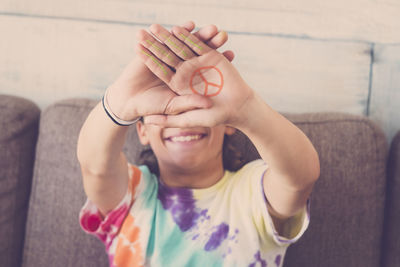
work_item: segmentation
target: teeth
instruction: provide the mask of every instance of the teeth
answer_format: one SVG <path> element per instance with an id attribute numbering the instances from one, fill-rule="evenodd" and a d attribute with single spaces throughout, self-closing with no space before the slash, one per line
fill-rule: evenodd
<path id="1" fill-rule="evenodd" d="M 201 135 L 191 135 L 189 136 L 185 136 L 173 137 L 172 136 L 171 141 L 176 142 L 185 142 L 193 140 L 197 140 L 201 138 Z"/>

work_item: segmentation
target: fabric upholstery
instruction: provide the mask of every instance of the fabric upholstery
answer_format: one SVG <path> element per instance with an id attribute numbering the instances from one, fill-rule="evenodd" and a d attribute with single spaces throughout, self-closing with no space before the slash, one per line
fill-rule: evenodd
<path id="1" fill-rule="evenodd" d="M 28 216 L 24 249 L 23 266 L 35 267 L 39 266 L 90 267 L 108 266 L 103 246 L 96 238 L 85 235 L 80 228 L 78 220 L 78 212 L 85 199 L 79 165 L 76 156 L 76 147 L 79 131 L 90 110 L 94 106 L 92 102 L 83 100 L 62 102 L 50 106 L 42 112 L 39 133 L 34 171 L 34 177 Z"/>
<path id="2" fill-rule="evenodd" d="M 40 109 L 32 102 L 22 98 L 13 96 L 0 95 L 0 110 L 1 114 L 0 119 L 0 266 L 19 266 L 22 256 L 22 251 L 24 238 L 26 217 L 31 183 L 34 158 L 39 123 Z"/>
<path id="3" fill-rule="evenodd" d="M 288 249 L 285 266 L 313 266 L 380 267 L 381 241 L 383 233 L 383 217 L 385 201 L 386 175 L 387 142 L 382 130 L 368 119 L 363 117 L 333 113 L 329 114 L 313 114 L 309 116 L 296 115 L 288 118 L 302 129 L 316 147 L 320 157 L 321 175 L 314 188 L 311 200 L 311 222 L 308 230 L 300 241 Z"/>
<path id="4" fill-rule="evenodd" d="M 311 114 L 285 115 L 301 128 L 314 144 L 321 158 L 321 176 L 315 187 L 311 200 L 311 221 L 309 229 L 301 240 L 288 250 L 285 266 L 321 266 L 378 267 L 379 263 L 382 233 L 386 178 L 385 169 L 387 144 L 383 133 L 369 120 L 363 117 L 337 113 L 315 113 Z M 86 198 L 83 191 L 80 170 L 76 155 L 76 144 L 79 131 L 88 114 L 98 101 L 80 99 L 60 101 L 44 111 L 41 118 L 40 133 L 37 148 L 34 177 L 24 253 L 24 267 L 45 266 L 57 266 L 61 261 L 63 266 L 107 266 L 107 260 L 101 242 L 83 232 L 78 225 L 78 213 Z M 135 127 L 130 128 L 124 150 L 130 162 L 136 163 L 143 148 L 138 140 Z M 235 144 L 242 152 L 246 162 L 260 157 L 255 146 L 238 130 L 233 138 Z"/>
<path id="5" fill-rule="evenodd" d="M 382 266 L 387 267 L 396 267 L 400 266 L 400 194 L 400 130 L 394 138 L 393 138 L 390 150 L 388 164 L 388 175 L 387 198 L 385 220 L 385 226 L 384 224 L 385 233 L 383 245 L 383 262 Z"/>

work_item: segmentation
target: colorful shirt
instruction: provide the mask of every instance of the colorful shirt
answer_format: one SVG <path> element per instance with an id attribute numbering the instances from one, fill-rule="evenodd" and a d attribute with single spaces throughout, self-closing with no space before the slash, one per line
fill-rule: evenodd
<path id="1" fill-rule="evenodd" d="M 263 160 L 259 159 L 248 163 L 235 173 L 226 170 L 222 178 L 213 186 L 203 189 L 173 188 L 167 186 L 151 173 L 146 165 L 135 166 L 128 163 L 130 182 L 126 195 L 117 207 L 103 218 L 99 211 L 91 201 L 87 200 L 80 213 L 80 222 L 83 229 L 87 232 L 95 235 L 104 242 L 111 266 L 218 266 L 282 266 L 284 255 L 288 245 L 298 240 L 307 228 L 309 223 L 309 201 L 300 213 L 292 218 L 286 223 L 283 231 L 285 237 L 279 235 L 275 229 L 267 208 L 267 204 L 263 188 L 263 176 L 268 167 Z"/>

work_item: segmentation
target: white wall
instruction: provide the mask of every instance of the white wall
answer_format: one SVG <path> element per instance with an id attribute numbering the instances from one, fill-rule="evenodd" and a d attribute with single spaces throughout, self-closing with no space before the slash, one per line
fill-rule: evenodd
<path id="1" fill-rule="evenodd" d="M 192 19 L 200 26 L 212 23 L 229 32 L 230 40 L 224 49 L 233 49 L 237 56 L 234 63 L 248 82 L 272 107 L 282 112 L 299 112 L 337 111 L 369 116 L 384 129 L 389 142 L 400 126 L 400 0 L 339 0 L 333 1 L 305 0 L 301 1 L 283 0 L 266 1 L 212 0 L 152 0 L 140 1 L 118 0 L 42 0 L 38 1 L 16 0 L 0 0 L 0 92 L 27 97 L 43 108 L 58 100 L 71 97 L 85 97 L 100 99 L 105 89 L 118 75 L 134 55 L 135 34 L 138 29 L 145 28 L 152 23 L 160 23 L 167 27 Z"/>

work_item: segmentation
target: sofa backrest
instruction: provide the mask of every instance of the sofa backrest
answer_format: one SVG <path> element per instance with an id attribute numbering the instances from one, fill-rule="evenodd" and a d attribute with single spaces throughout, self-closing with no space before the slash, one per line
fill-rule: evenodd
<path id="1" fill-rule="evenodd" d="M 311 200 L 311 222 L 308 230 L 300 241 L 289 248 L 284 266 L 316 266 L 379 267 L 384 211 L 386 178 L 385 174 L 387 147 L 386 140 L 381 130 L 367 118 L 339 113 L 313 113 L 315 114 L 285 115 L 303 130 L 313 143 L 319 153 L 321 165 L 321 176 L 315 187 Z M 59 102 L 49 107 L 42 113 L 40 125 L 40 134 L 37 146 L 33 185 L 26 231 L 23 267 L 48 266 L 69 266 L 73 267 L 107 266 L 108 262 L 101 242 L 83 232 L 78 224 L 78 214 L 86 198 L 84 194 L 79 166 L 76 156 L 76 145 L 79 131 L 85 119 L 97 101 L 82 99 L 73 99 Z M 135 127 L 130 128 L 124 150 L 130 162 L 136 163 L 143 148 L 138 141 Z M 237 130 L 234 137 L 235 142 L 248 162 L 259 157 L 256 149 L 246 136 Z"/>
<path id="2" fill-rule="evenodd" d="M 390 150 L 388 164 L 388 172 L 387 195 L 386 211 L 385 216 L 383 248 L 383 262 L 382 266 L 387 267 L 396 267 L 400 266 L 400 130 L 394 138 L 393 138 Z"/>
<path id="3" fill-rule="evenodd" d="M 23 244 L 27 209 L 28 205 L 36 143 L 39 123 L 40 109 L 31 101 L 16 96 L 0 95 L 0 266 L 20 266 Z"/>
<path id="4" fill-rule="evenodd" d="M 385 200 L 386 178 L 387 143 L 382 130 L 367 118 L 342 114 L 313 114 L 309 116 L 296 115 L 289 118 L 307 134 L 319 153 L 321 166 L 321 175 L 313 191 L 311 199 L 311 217 L 310 228 L 300 240 L 288 249 L 285 266 L 311 266 L 382 267 L 380 263 Z"/>
<path id="5" fill-rule="evenodd" d="M 26 228 L 26 235 L 24 247 L 23 266 L 35 267 L 40 266 L 70 266 L 95 267 L 108 266 L 103 245 L 94 238 L 83 233 L 78 223 L 78 212 L 85 199 L 79 166 L 76 156 L 76 147 L 79 131 L 85 119 L 93 105 L 93 101 L 85 100 L 81 101 L 66 101 L 54 104 L 42 112 L 40 121 L 39 136 L 37 146 L 31 195 Z"/>

